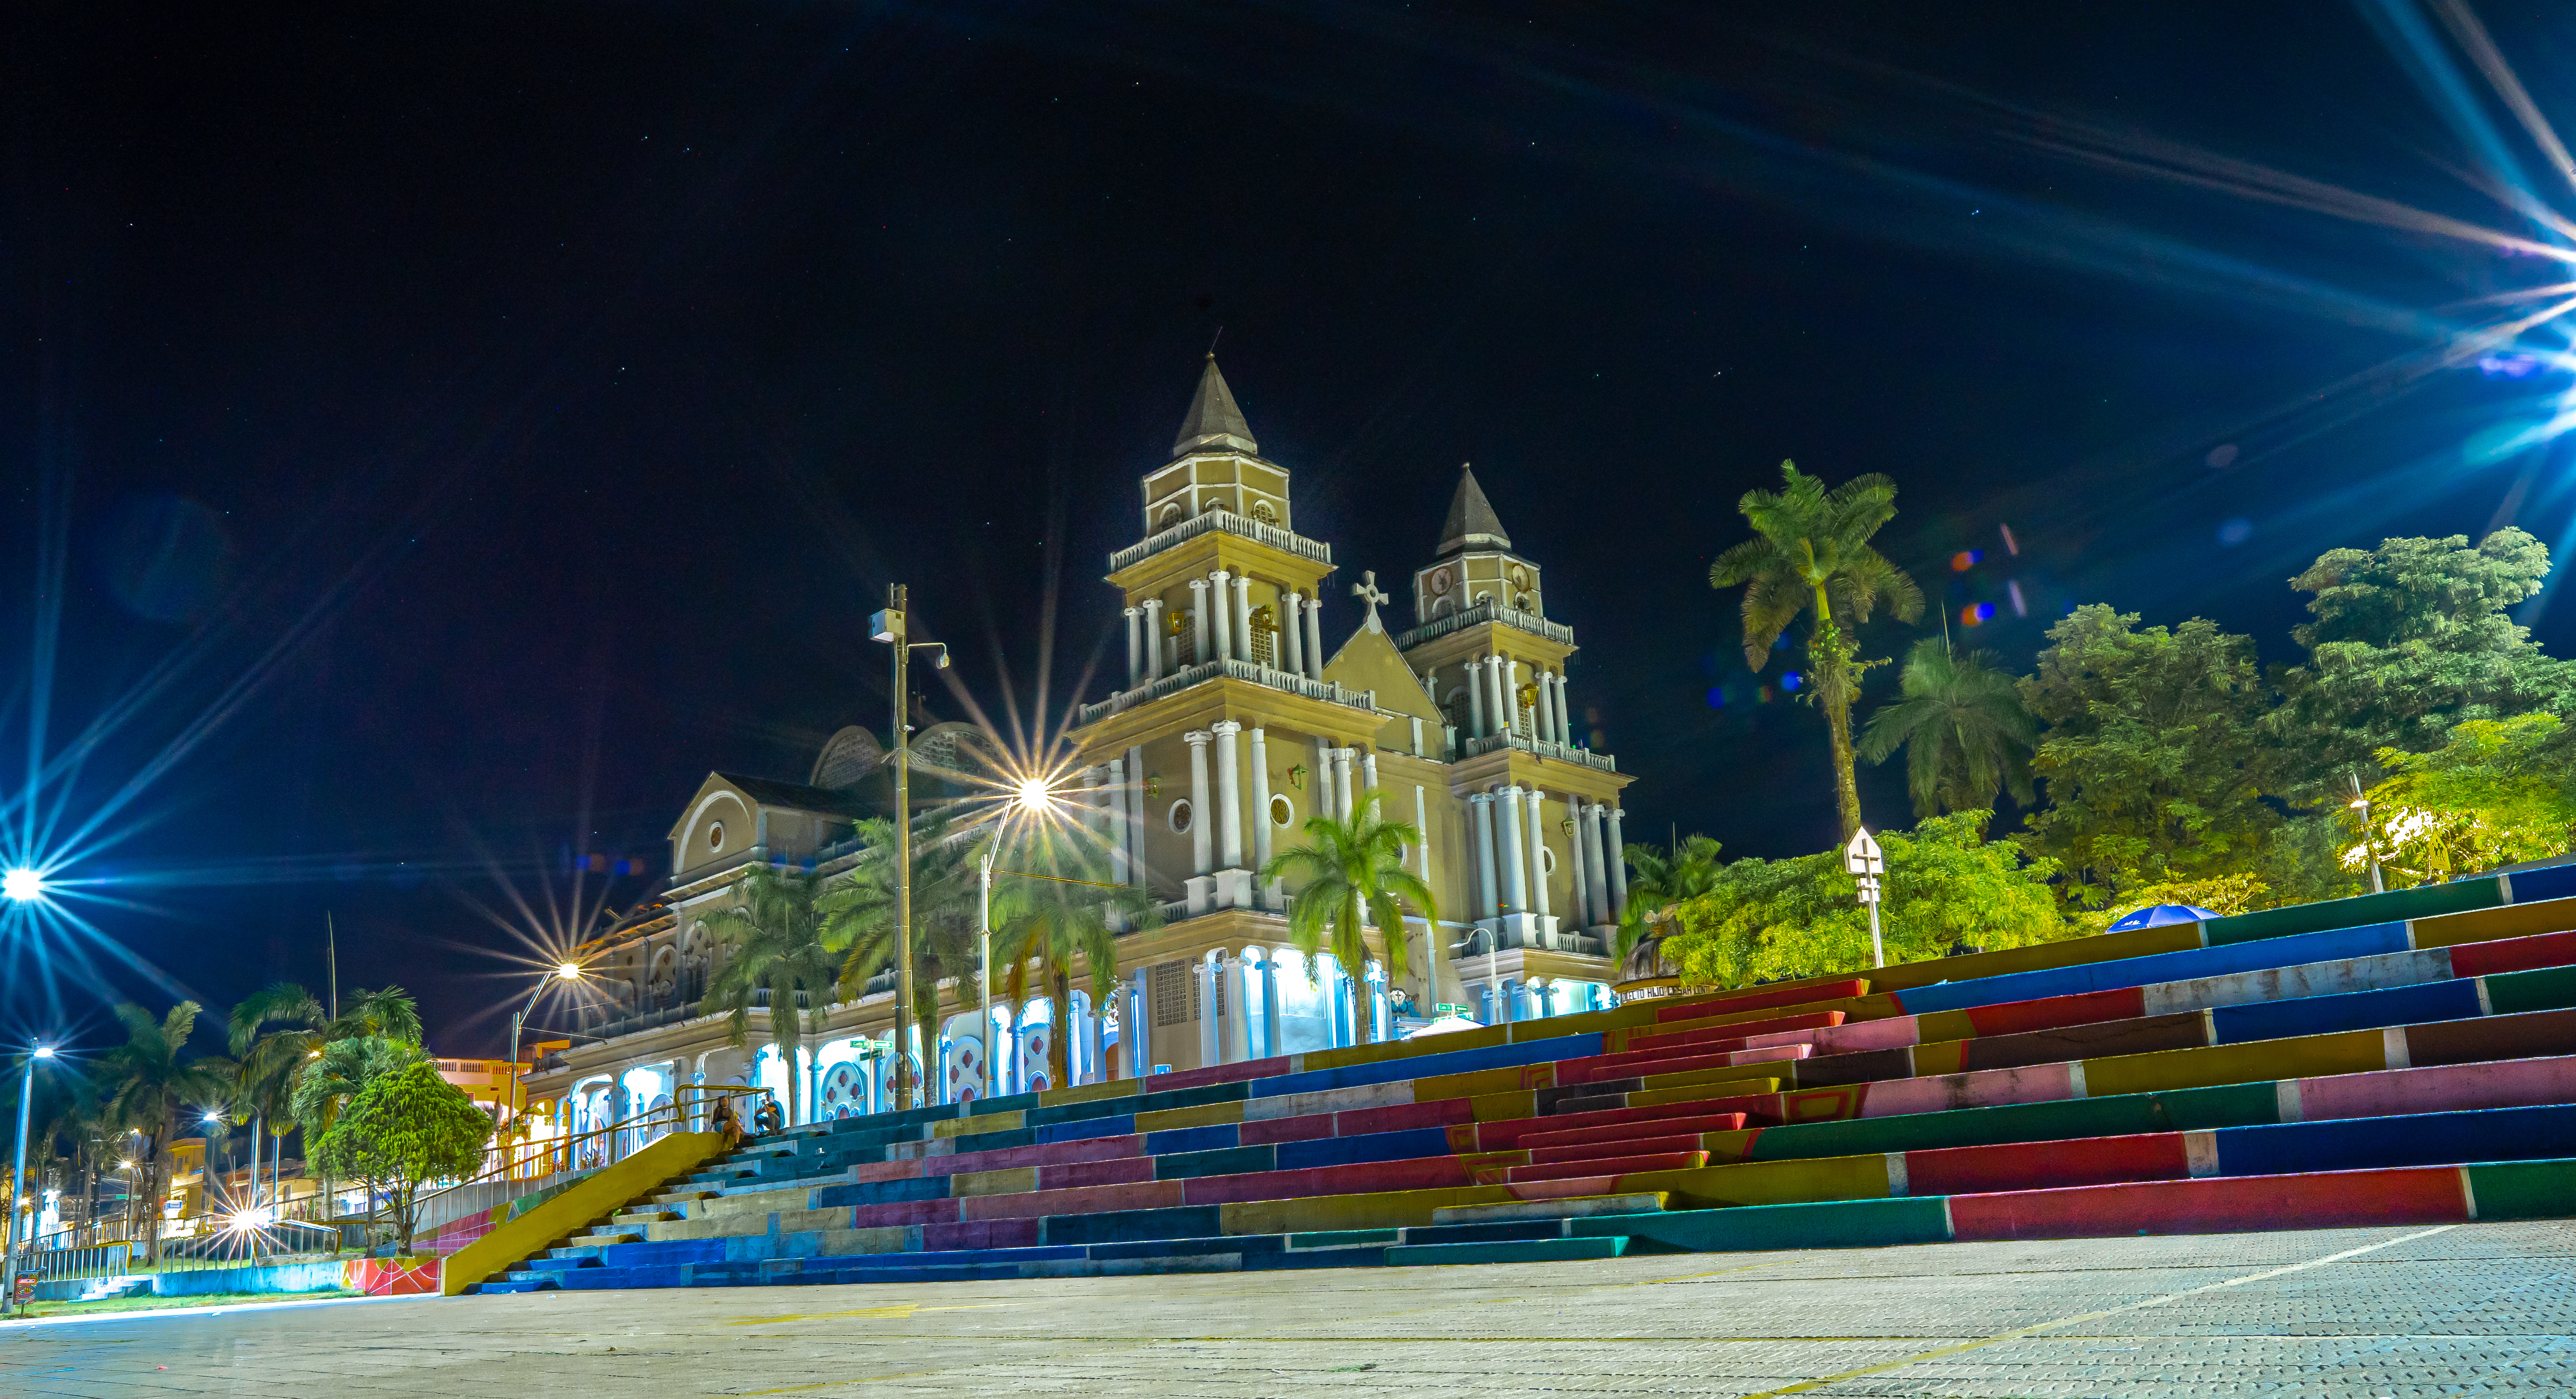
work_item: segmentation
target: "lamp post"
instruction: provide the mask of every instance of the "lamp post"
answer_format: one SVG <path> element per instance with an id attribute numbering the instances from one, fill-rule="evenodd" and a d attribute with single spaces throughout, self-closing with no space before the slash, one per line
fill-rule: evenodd
<path id="1" fill-rule="evenodd" d="M 1858 900 L 1869 910 L 1874 968 L 1885 966 L 1880 918 L 1880 905 L 1883 899 L 1882 877 L 1884 872 L 1883 850 L 1865 828 L 1859 828 L 1844 851 L 1846 867 L 1858 880 Z"/>
<path id="2" fill-rule="evenodd" d="M 510 1107 L 511 1122 L 514 1128 L 524 1115 L 524 1084 L 519 1061 L 521 1038 L 525 1020 L 542 994 L 554 983 L 578 981 L 585 971 L 578 963 L 566 959 L 542 976 L 521 1010 L 513 1015 L 511 1023 L 510 1064 L 512 1087 Z"/>
<path id="3" fill-rule="evenodd" d="M 2376 854 L 2375 840 L 2370 829 L 2370 804 L 2359 782 L 2357 773 L 2348 770 L 2348 779 L 2356 796 L 2350 804 L 2358 813 L 2363 846 L 2368 856 L 2374 893 L 2385 893 L 2381 866 Z"/>
<path id="4" fill-rule="evenodd" d="M 0 1255 L 0 1285 L 0 1315 L 9 1315 L 16 1308 L 15 1283 L 18 1254 L 18 1200 L 24 1189 L 24 1175 L 32 1096 L 33 1073 L 37 1061 L 54 1058 L 56 1051 L 52 1045 L 34 1044 L 26 1057 L 22 1074 L 14 1163 L 8 1206 L 7 1248 Z"/>
<path id="5" fill-rule="evenodd" d="M 870 638 L 892 646 L 893 681 L 891 737 L 896 779 L 897 879 L 897 999 L 895 1011 L 897 1110 L 909 1110 L 914 1104 L 908 1028 L 914 1006 L 911 924 L 911 816 L 909 803 L 908 722 L 909 650 L 925 647 L 936 648 L 935 668 L 946 669 L 950 663 L 945 643 L 910 643 L 907 628 L 908 587 L 894 583 L 889 590 L 889 606 L 871 617 Z M 924 1036 L 925 1052 L 933 1046 L 932 1039 Z"/>

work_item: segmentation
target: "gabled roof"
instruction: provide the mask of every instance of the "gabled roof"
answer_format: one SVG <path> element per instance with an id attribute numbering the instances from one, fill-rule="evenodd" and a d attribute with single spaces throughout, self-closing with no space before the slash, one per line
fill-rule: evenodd
<path id="1" fill-rule="evenodd" d="M 1490 503 L 1467 465 L 1462 462 L 1462 474 L 1450 507 L 1435 558 L 1474 547 L 1511 549 L 1511 543 Z"/>
<path id="2" fill-rule="evenodd" d="M 761 805 L 811 812 L 852 819 L 874 814 L 856 791 L 848 789 L 832 790 L 796 783 L 718 772 L 713 775 L 734 786 Z"/>
<path id="3" fill-rule="evenodd" d="M 1247 452 L 1259 451 L 1245 419 L 1217 365 L 1214 353 L 1210 353 L 1190 406 L 1173 448 L 1175 457 L 1195 451 L 1230 448 Z"/>

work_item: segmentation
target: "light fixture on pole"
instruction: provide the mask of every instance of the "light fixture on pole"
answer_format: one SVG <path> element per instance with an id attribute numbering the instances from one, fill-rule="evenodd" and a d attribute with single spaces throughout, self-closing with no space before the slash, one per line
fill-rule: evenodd
<path id="1" fill-rule="evenodd" d="M 1882 849 L 1865 828 L 1859 828 L 1844 851 L 1846 870 L 1857 878 L 1858 886 L 1858 901 L 1869 909 L 1872 945 L 1873 967 L 1884 967 L 1884 958 L 1880 911 L 1883 895 L 1884 858 Z"/>
<path id="2" fill-rule="evenodd" d="M 2375 842 L 2370 827 L 2370 815 L 2371 805 L 2359 782 L 2357 773 L 2348 770 L 2348 779 L 2356 796 L 2350 804 L 2359 814 L 2359 824 L 2364 849 L 2368 857 L 2373 889 L 2373 893 L 2384 893 L 2385 889 L 2380 863 L 2376 853 Z"/>
<path id="3" fill-rule="evenodd" d="M 891 645 L 893 672 L 891 747 L 896 771 L 895 820 L 897 835 L 897 996 L 895 1010 L 896 1110 L 906 1110 L 915 1105 L 910 1041 L 914 1002 L 911 913 L 911 814 L 909 796 L 909 738 L 908 703 L 910 650 L 927 646 L 936 650 L 935 668 L 947 669 L 950 657 L 943 642 L 910 643 L 907 626 L 908 588 L 900 583 L 889 587 L 889 606 L 870 618 L 870 639 Z"/>
<path id="4" fill-rule="evenodd" d="M 524 1114 L 524 1085 L 519 1056 L 524 1023 L 539 998 L 552 984 L 579 981 L 585 973 L 583 967 L 575 961 L 566 960 L 559 963 L 542 977 L 521 1010 L 513 1015 L 511 1023 L 510 1055 L 511 1093 L 510 1117 L 514 1126 Z"/>
<path id="5" fill-rule="evenodd" d="M 0 875 L 0 896 L 12 902 L 28 902 L 41 898 L 45 892 L 46 884 L 41 872 L 33 868 L 15 867 Z"/>
<path id="6" fill-rule="evenodd" d="M 56 1051 L 52 1045 L 36 1044 L 31 1047 L 23 1067 L 13 1171 L 7 1205 L 8 1215 L 5 1251 L 0 1254 L 0 1294 L 0 1315 L 8 1315 L 17 1306 L 15 1285 L 18 1263 L 18 1200 L 23 1192 L 27 1142 L 29 1132 L 33 1074 L 37 1061 L 54 1058 Z"/>

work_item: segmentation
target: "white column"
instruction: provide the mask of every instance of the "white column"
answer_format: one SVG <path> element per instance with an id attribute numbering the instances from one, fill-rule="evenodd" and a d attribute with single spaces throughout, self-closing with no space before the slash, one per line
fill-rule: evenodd
<path id="1" fill-rule="evenodd" d="M 1574 827 L 1568 842 L 1573 872 L 1570 911 L 1572 922 L 1579 927 L 1589 926 L 1590 888 L 1597 878 L 1597 872 L 1592 870 L 1584 853 L 1581 832 L 1583 802 L 1570 793 L 1567 800 L 1567 810 Z"/>
<path id="2" fill-rule="evenodd" d="M 1587 855 L 1595 869 L 1606 873 L 1602 837 L 1601 806 L 1596 803 L 1587 808 L 1585 818 L 1578 833 L 1586 841 Z M 1590 914 L 1592 925 L 1597 926 L 1610 923 L 1609 893 L 1606 880 L 1595 883 Z"/>
<path id="3" fill-rule="evenodd" d="M 1363 770 L 1361 786 L 1363 790 L 1378 788 L 1380 784 L 1376 754 L 1373 745 L 1362 752 L 1361 758 Z"/>
<path id="4" fill-rule="evenodd" d="M 1556 697 L 1560 715 L 1566 725 L 1566 736 L 1564 740 L 1569 746 L 1577 746 L 1576 732 L 1572 727 L 1568 678 L 1561 674 L 1558 679 Z"/>
<path id="5" fill-rule="evenodd" d="M 1488 688 L 1490 720 L 1493 732 L 1500 733 L 1508 732 L 1507 711 L 1502 682 L 1502 658 L 1498 655 L 1487 657 L 1485 682 Z"/>
<path id="6" fill-rule="evenodd" d="M 1549 691 L 1551 708 L 1555 727 L 1555 741 L 1568 746 L 1574 746 L 1571 725 L 1565 702 L 1565 675 L 1560 671 L 1551 675 Z"/>
<path id="7" fill-rule="evenodd" d="M 1222 858 L 1219 868 L 1236 869 L 1241 867 L 1243 846 L 1238 755 L 1236 737 L 1242 727 L 1237 721 L 1225 720 L 1211 725 L 1217 748 L 1218 815 L 1219 823 L 1217 832 Z"/>
<path id="8" fill-rule="evenodd" d="M 1144 638 L 1146 657 L 1145 683 L 1157 682 L 1164 673 L 1165 641 L 1163 619 L 1163 601 L 1159 598 L 1149 598 L 1142 605 Z"/>
<path id="9" fill-rule="evenodd" d="M 1226 1063 L 1244 1062 L 1252 1058 L 1249 1009 L 1251 1005 L 1245 963 L 1239 955 L 1229 954 L 1224 959 L 1221 971 L 1224 984 L 1225 1018 L 1223 1025 L 1223 1051 Z"/>
<path id="10" fill-rule="evenodd" d="M 1546 916 L 1550 911 L 1548 883 L 1543 852 L 1545 848 L 1542 791 L 1533 787 L 1528 794 L 1529 869 L 1532 887 L 1531 912 Z"/>
<path id="11" fill-rule="evenodd" d="M 1423 745 L 1423 720 L 1418 716 L 1412 716 L 1410 726 L 1411 753 L 1418 758 L 1424 756 Z"/>
<path id="12" fill-rule="evenodd" d="M 1419 848 L 1418 875 L 1427 886 L 1432 878 L 1430 855 L 1430 833 L 1427 821 L 1427 810 L 1425 789 L 1417 784 L 1415 788 L 1415 828 L 1423 835 Z"/>
<path id="13" fill-rule="evenodd" d="M 1469 713 L 1468 736 L 1472 738 L 1485 736 L 1485 685 L 1481 668 L 1481 661 L 1471 660 L 1465 664 L 1464 684 L 1469 700 Z"/>
<path id="14" fill-rule="evenodd" d="M 1623 915 L 1627 902 L 1627 892 L 1624 868 L 1624 850 L 1620 824 L 1623 814 L 1620 808 L 1612 807 L 1607 810 L 1608 832 L 1608 847 L 1606 859 L 1609 873 L 1611 921 L 1616 921 Z"/>
<path id="15" fill-rule="evenodd" d="M 1203 662 L 1213 657 L 1232 658 L 1236 655 L 1233 637 L 1233 599 L 1229 580 L 1231 576 L 1225 569 L 1212 571 L 1209 581 L 1211 587 L 1203 596 L 1205 604 L 1212 612 L 1211 618 L 1213 651 L 1200 657 Z"/>
<path id="16" fill-rule="evenodd" d="M 1127 750 L 1126 764 L 1129 779 L 1125 787 L 1126 843 L 1128 858 L 1129 883 L 1141 888 L 1147 885 L 1146 872 L 1142 863 L 1143 801 L 1144 770 L 1141 746 L 1130 746 Z"/>
<path id="17" fill-rule="evenodd" d="M 1540 741 L 1558 742 L 1552 696 L 1552 677 L 1549 672 L 1533 665 L 1533 682 L 1535 689 L 1533 713 L 1533 736 Z"/>
<path id="18" fill-rule="evenodd" d="M 1218 1033 L 1216 972 L 1211 955 L 1203 954 L 1196 961 L 1194 972 L 1198 980 L 1200 1016 L 1198 1022 L 1201 1067 L 1221 1063 L 1221 1044 Z"/>
<path id="19" fill-rule="evenodd" d="M 1211 656 L 1208 605 L 1208 579 L 1192 579 L 1188 584 L 1192 594 L 1192 632 L 1194 648 L 1191 665 L 1204 664 Z"/>
<path id="20" fill-rule="evenodd" d="M 1212 869 L 1210 831 L 1214 818 L 1209 806 L 1207 745 L 1212 736 L 1208 731 L 1195 730 L 1185 733 L 1184 738 L 1190 747 L 1192 816 L 1189 833 L 1191 839 L 1194 875 L 1207 875 Z"/>
<path id="21" fill-rule="evenodd" d="M 1492 797 L 1486 793 L 1474 793 L 1470 798 L 1478 860 L 1480 906 L 1483 919 L 1498 916 L 1499 907 Z"/>
<path id="22" fill-rule="evenodd" d="M 1247 814 L 1252 830 L 1253 869 L 1257 871 L 1268 864 L 1272 853 L 1272 831 L 1270 791 L 1268 781 L 1264 729 L 1256 727 L 1249 729 L 1250 798 Z M 1256 906 L 1262 902 L 1256 891 Z"/>
<path id="23" fill-rule="evenodd" d="M 1250 580 L 1247 574 L 1238 572 L 1233 581 L 1234 592 L 1233 597 L 1239 658 L 1249 664 L 1255 659 L 1249 592 Z"/>
<path id="24" fill-rule="evenodd" d="M 1113 883 L 1123 886 L 1130 883 L 1132 832 L 1127 791 L 1129 785 L 1125 758 L 1114 758 L 1108 763 L 1109 785 L 1108 796 L 1113 814 L 1110 849 Z"/>
<path id="25" fill-rule="evenodd" d="M 1498 658 L 1501 692 L 1504 698 L 1505 728 L 1506 732 L 1517 732 L 1520 713 L 1517 691 L 1516 672 L 1518 663 Z"/>
<path id="26" fill-rule="evenodd" d="M 1305 674 L 1302 619 L 1303 601 L 1299 593 L 1291 591 L 1284 594 L 1280 606 L 1282 654 L 1282 668 L 1301 677 Z"/>
<path id="27" fill-rule="evenodd" d="M 1307 629 L 1307 648 L 1310 679 L 1323 682 L 1326 662 L 1320 628 L 1320 597 L 1308 601 L 1305 621 Z"/>
<path id="28" fill-rule="evenodd" d="M 1527 911 L 1527 895 L 1522 848 L 1522 789 L 1516 786 L 1505 786 L 1500 791 L 1501 806 L 1496 818 L 1505 913 L 1521 913 Z"/>
<path id="29" fill-rule="evenodd" d="M 1351 777 L 1351 748 L 1336 748 L 1332 750 L 1334 792 L 1338 819 L 1349 820 L 1353 810 L 1353 795 Z"/>
<path id="30" fill-rule="evenodd" d="M 1127 624 L 1128 688 L 1133 689 L 1143 682 L 1144 664 L 1141 641 L 1140 609 L 1129 605 L 1123 612 Z"/>

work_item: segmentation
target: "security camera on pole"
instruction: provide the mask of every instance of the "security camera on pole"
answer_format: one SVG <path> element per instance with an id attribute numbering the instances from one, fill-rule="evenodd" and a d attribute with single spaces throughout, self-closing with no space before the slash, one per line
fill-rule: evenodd
<path id="1" fill-rule="evenodd" d="M 1859 828 L 1844 851 L 1846 870 L 1857 878 L 1859 902 L 1869 909 L 1872 943 L 1873 967 L 1884 966 L 1884 957 L 1879 907 L 1883 900 L 1884 857 L 1882 849 L 1865 828 Z"/>

